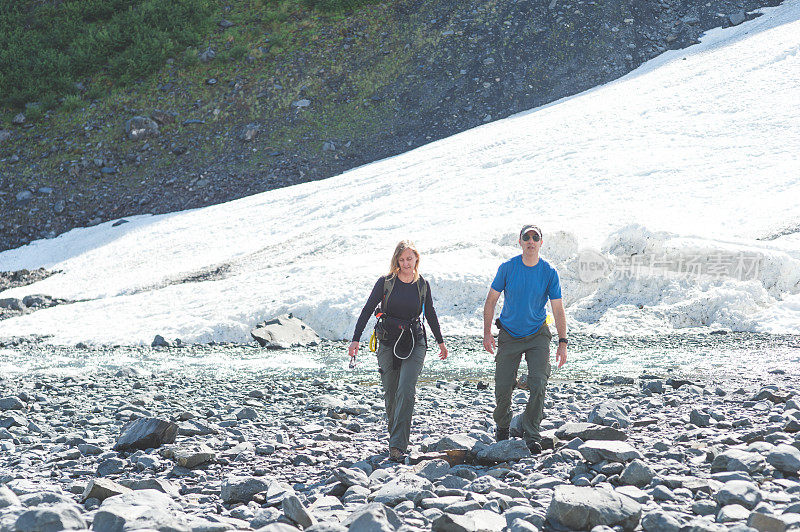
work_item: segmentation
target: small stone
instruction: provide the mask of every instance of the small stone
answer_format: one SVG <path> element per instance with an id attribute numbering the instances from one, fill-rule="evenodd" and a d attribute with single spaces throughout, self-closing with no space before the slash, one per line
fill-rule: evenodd
<path id="1" fill-rule="evenodd" d="M 729 21 L 732 26 L 736 26 L 743 23 L 746 19 L 745 11 L 741 10 L 736 12 L 729 15 L 728 17 Z"/>
<path id="2" fill-rule="evenodd" d="M 125 122 L 124 129 L 127 137 L 133 140 L 137 140 L 159 135 L 159 127 L 157 123 L 150 118 L 142 116 L 136 116 Z"/>
<path id="3" fill-rule="evenodd" d="M 248 502 L 257 494 L 268 490 L 272 484 L 271 481 L 256 477 L 249 477 L 229 476 L 223 482 L 221 488 L 220 496 L 224 502 Z"/>
<path id="4" fill-rule="evenodd" d="M 625 405 L 619 401 L 613 400 L 608 400 L 597 405 L 593 408 L 588 417 L 588 422 L 612 427 L 614 423 L 618 423 L 619 427 L 626 428 L 630 425 L 630 422 Z"/>
<path id="5" fill-rule="evenodd" d="M 259 416 L 256 410 L 249 407 L 245 407 L 235 411 L 236 418 L 239 420 L 257 420 Z"/>
<path id="6" fill-rule="evenodd" d="M 597 463 L 603 460 L 615 462 L 625 462 L 637 459 L 643 459 L 642 455 L 636 449 L 626 442 L 616 441 L 587 441 L 577 449 L 588 463 Z"/>
<path id="7" fill-rule="evenodd" d="M 151 347 L 170 347 L 170 343 L 166 341 L 163 336 L 159 335 L 156 335 L 151 343 Z"/>
<path id="8" fill-rule="evenodd" d="M 119 459 L 115 458 L 109 458 L 99 463 L 97 469 L 97 475 L 101 477 L 110 475 L 114 475 L 124 472 L 125 462 Z"/>
<path id="9" fill-rule="evenodd" d="M 81 496 L 81 501 L 85 503 L 88 499 L 93 498 L 102 501 L 109 497 L 132 491 L 130 489 L 120 485 L 110 480 L 100 478 L 98 479 L 91 479 Z"/>
<path id="10" fill-rule="evenodd" d="M 292 494 L 285 496 L 282 502 L 282 508 L 286 517 L 298 524 L 304 529 L 309 527 L 316 523 L 315 521 L 297 496 Z"/>
<path id="11" fill-rule="evenodd" d="M 156 448 L 166 443 L 174 443 L 177 434 L 178 426 L 174 423 L 157 418 L 140 418 L 131 422 L 124 427 L 120 436 L 114 447 L 116 451 L 124 451 L 134 449 L 141 449 Z"/>
<path id="12" fill-rule="evenodd" d="M 553 497 L 547 512 L 547 520 L 552 526 L 574 530 L 589 530 L 598 525 L 613 526 L 621 526 L 624 531 L 633 531 L 639 523 L 641 515 L 641 508 L 640 504 L 627 497 L 599 488 L 568 486 L 556 486 Z"/>
<path id="13" fill-rule="evenodd" d="M 625 468 L 620 476 L 620 484 L 625 485 L 632 485 L 640 488 L 650 484 L 655 474 L 652 468 L 640 459 L 633 459 Z"/>

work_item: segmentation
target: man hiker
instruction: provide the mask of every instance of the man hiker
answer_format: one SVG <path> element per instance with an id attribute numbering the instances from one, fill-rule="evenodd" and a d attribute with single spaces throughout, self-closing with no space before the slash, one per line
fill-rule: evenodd
<path id="1" fill-rule="evenodd" d="M 533 454 L 541 451 L 540 423 L 542 419 L 546 385 L 551 372 L 549 356 L 552 334 L 546 322 L 545 303 L 550 300 L 559 340 L 556 357 L 559 369 L 566 361 L 567 355 L 566 321 L 558 273 L 552 266 L 538 256 L 543 242 L 541 229 L 533 225 L 525 225 L 520 232 L 519 242 L 523 253 L 501 264 L 493 281 L 484 306 L 484 321 L 483 344 L 486 351 L 493 355 L 497 346 L 495 381 L 496 407 L 494 411 L 497 441 L 508 439 L 512 419 L 511 400 L 521 358 L 524 353 L 528 366 L 529 399 L 521 421 L 522 436 Z M 502 291 L 505 295 L 503 307 L 497 323 L 499 330 L 497 345 L 490 331 L 496 306 Z"/>

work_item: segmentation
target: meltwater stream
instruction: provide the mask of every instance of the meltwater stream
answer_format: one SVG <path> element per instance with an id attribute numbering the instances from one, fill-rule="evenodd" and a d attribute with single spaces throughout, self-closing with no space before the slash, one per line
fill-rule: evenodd
<path id="1" fill-rule="evenodd" d="M 325 341 L 316 347 L 281 350 L 266 350 L 250 345 L 194 345 L 177 348 L 113 347 L 58 347 L 40 344 L 0 349 L 0 377 L 13 379 L 15 375 L 37 373 L 59 374 L 67 376 L 130 368 L 157 374 L 168 373 L 186 377 L 215 375 L 227 378 L 238 375 L 281 379 L 332 378 L 369 381 L 378 379 L 375 357 L 362 346 L 356 369 L 348 369 L 345 343 Z M 800 335 L 772 335 L 745 333 L 711 334 L 684 334 L 668 336 L 638 337 L 606 337 L 576 334 L 570 335 L 569 360 L 564 367 L 553 371 L 552 380 L 602 379 L 611 376 L 639 377 L 644 374 L 681 378 L 724 378 L 728 376 L 759 378 L 771 373 L 800 376 Z M 429 347 L 422 380 L 491 379 L 494 359 L 483 350 L 479 337 L 446 337 L 451 356 L 445 361 L 440 361 L 433 346 Z"/>

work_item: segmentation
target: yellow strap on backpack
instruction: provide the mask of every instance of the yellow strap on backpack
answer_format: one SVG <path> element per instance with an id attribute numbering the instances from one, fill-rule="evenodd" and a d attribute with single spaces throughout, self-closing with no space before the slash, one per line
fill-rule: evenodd
<path id="1" fill-rule="evenodd" d="M 369 348 L 370 352 L 376 352 L 377 348 L 377 339 L 374 329 L 373 331 L 369 341 Z"/>
<path id="2" fill-rule="evenodd" d="M 552 325 L 554 323 L 554 319 L 552 315 L 548 314 L 547 314 L 545 323 L 548 325 Z"/>

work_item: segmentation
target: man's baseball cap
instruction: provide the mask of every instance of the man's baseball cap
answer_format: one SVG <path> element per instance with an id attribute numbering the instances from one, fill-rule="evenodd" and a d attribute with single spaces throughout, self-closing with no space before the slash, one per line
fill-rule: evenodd
<path id="1" fill-rule="evenodd" d="M 520 232 L 520 238 L 525 234 L 530 231 L 534 231 L 538 234 L 541 239 L 543 235 L 541 231 L 536 225 L 525 225 Z"/>

